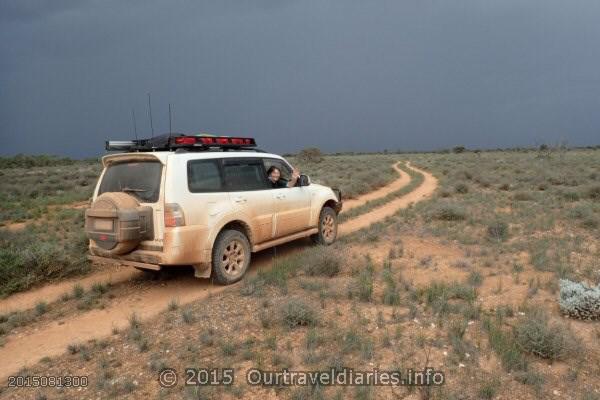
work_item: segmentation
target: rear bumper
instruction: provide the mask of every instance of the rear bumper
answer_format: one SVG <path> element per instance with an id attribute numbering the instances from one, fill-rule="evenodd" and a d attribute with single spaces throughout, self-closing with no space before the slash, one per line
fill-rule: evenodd
<path id="1" fill-rule="evenodd" d="M 162 266 L 155 264 L 143 263 L 134 261 L 122 260 L 112 258 L 96 256 L 92 255 L 88 255 L 88 259 L 93 262 L 97 262 L 107 264 L 117 264 L 129 266 L 141 269 L 153 270 L 157 271 L 161 270 Z"/>
<path id="2" fill-rule="evenodd" d="M 89 249 L 90 257 L 98 257 L 102 258 L 106 261 L 110 260 L 125 264 L 128 262 L 134 262 L 138 263 L 159 265 L 164 263 L 163 253 L 159 251 L 140 250 L 136 250 L 130 253 L 123 255 L 116 255 L 110 254 L 110 252 L 103 249 L 92 244 Z"/>
<path id="3" fill-rule="evenodd" d="M 197 265 L 210 263 L 211 259 L 210 245 L 208 242 L 208 228 L 201 226 L 183 226 L 185 227 L 166 228 L 164 234 L 164 238 L 162 246 L 157 246 L 153 247 L 142 244 L 135 250 L 127 254 L 121 255 L 116 255 L 110 254 L 110 252 L 99 247 L 92 241 L 89 247 L 89 252 L 92 257 L 101 257 L 103 262 L 115 262 L 127 265 L 131 265 L 139 267 L 144 267 L 136 264 L 153 265 L 159 268 L 164 265 Z"/>

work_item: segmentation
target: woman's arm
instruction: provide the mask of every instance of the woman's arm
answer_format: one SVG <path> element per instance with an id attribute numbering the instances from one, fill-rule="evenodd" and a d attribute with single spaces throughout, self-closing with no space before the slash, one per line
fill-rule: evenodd
<path id="1" fill-rule="evenodd" d="M 295 168 L 293 170 L 291 179 L 288 182 L 287 187 L 291 187 L 290 188 L 295 186 L 300 175 L 299 171 Z"/>

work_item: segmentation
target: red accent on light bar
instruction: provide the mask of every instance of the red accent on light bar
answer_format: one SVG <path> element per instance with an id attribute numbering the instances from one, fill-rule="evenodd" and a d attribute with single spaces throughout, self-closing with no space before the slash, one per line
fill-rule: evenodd
<path id="1" fill-rule="evenodd" d="M 198 144 L 208 146 L 220 145 L 223 146 L 255 146 L 256 144 L 253 138 L 229 137 L 200 136 L 199 136 L 181 136 L 177 137 L 171 138 L 173 145 L 184 146 L 193 146 Z"/>
<path id="2" fill-rule="evenodd" d="M 196 138 L 194 137 L 189 137 L 186 136 L 182 137 L 176 137 L 175 140 L 175 144 L 190 145 L 192 145 L 196 143 Z"/>
<path id="3" fill-rule="evenodd" d="M 199 138 L 201 143 L 204 144 L 214 144 L 215 142 L 214 138 L 212 137 L 203 137 Z"/>
<path id="4" fill-rule="evenodd" d="M 106 235 L 100 235 L 99 238 L 99 240 L 104 241 L 108 240 L 108 236 Z"/>

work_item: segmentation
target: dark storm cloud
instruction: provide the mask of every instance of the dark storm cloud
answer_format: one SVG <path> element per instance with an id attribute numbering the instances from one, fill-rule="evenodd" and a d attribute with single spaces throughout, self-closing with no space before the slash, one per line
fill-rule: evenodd
<path id="1" fill-rule="evenodd" d="M 277 151 L 294 151 L 305 146 L 318 146 L 328 150 L 432 149 L 461 144 L 474 147 L 528 145 L 565 140 L 574 145 L 597 144 L 600 137 L 600 51 L 598 46 L 600 5 L 597 1 L 560 2 L 555 0 L 484 2 L 474 0 L 459 2 L 427 1 L 226 1 L 128 1 L 105 0 L 40 2 L 0 0 L 0 124 L 1 154 L 40 152 L 86 156 L 100 153 L 104 139 L 132 137 L 131 108 L 135 108 L 139 135 L 149 136 L 146 92 L 152 92 L 155 133 L 168 131 L 168 102 L 174 105 L 174 129 L 186 132 L 208 131 L 215 133 L 256 136 L 261 146 Z"/>
<path id="2" fill-rule="evenodd" d="M 81 0 L 59 0 L 45 1 L 23 0 L 4 0 L 0 6 L 0 21 L 4 22 L 27 21 L 49 17 L 53 15 L 70 9 L 81 3 Z"/>

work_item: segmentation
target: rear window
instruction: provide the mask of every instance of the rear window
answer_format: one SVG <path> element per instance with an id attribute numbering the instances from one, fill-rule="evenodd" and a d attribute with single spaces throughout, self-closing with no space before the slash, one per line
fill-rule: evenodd
<path id="1" fill-rule="evenodd" d="M 104 175 L 98 191 L 98 195 L 107 192 L 124 192 L 133 196 L 141 202 L 148 203 L 153 203 L 157 201 L 159 196 L 162 170 L 162 166 L 161 162 L 147 161 L 141 162 L 133 162 L 117 163 L 109 165 Z"/>
<path id="2" fill-rule="evenodd" d="M 223 187 L 221 174 L 219 166 L 219 161 L 215 159 L 216 160 L 194 160 L 188 162 L 188 187 L 191 193 L 213 192 L 223 191 Z"/>

